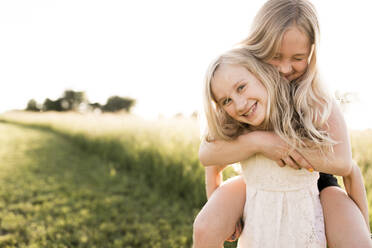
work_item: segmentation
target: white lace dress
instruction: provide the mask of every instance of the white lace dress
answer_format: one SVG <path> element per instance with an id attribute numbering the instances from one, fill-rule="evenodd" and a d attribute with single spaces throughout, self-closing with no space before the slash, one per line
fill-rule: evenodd
<path id="1" fill-rule="evenodd" d="M 308 172 L 306 169 L 298 170 L 293 169 L 288 166 L 281 168 L 273 161 L 261 155 L 256 155 L 241 163 L 243 176 L 246 184 L 246 203 L 244 209 L 244 228 L 238 242 L 238 248 L 245 248 L 326 248 L 326 243 L 323 215 L 319 197 L 319 192 L 317 186 L 317 181 L 319 177 L 319 173 L 315 172 Z"/>

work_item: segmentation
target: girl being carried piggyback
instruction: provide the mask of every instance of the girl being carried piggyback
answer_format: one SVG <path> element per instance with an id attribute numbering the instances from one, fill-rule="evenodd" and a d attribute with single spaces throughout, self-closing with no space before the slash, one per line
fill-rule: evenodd
<path id="1" fill-rule="evenodd" d="M 295 112 L 290 101 L 294 86 L 283 80 L 275 68 L 258 60 L 245 48 L 240 48 L 229 52 L 218 58 L 216 62 L 212 64 L 207 74 L 205 91 L 206 99 L 206 113 L 209 133 L 206 138 L 210 143 L 215 139 L 228 141 L 250 131 L 273 131 L 289 143 L 296 144 L 296 148 L 308 147 L 328 150 L 333 145 L 333 141 L 324 133 L 304 128 L 299 117 Z M 242 162 L 243 174 L 246 185 L 246 202 L 244 210 L 244 220 L 245 226 L 239 241 L 239 247 L 325 247 L 326 243 L 322 211 L 317 186 L 318 173 L 304 170 L 294 170 L 290 168 L 279 168 L 274 161 L 269 159 L 260 154 L 256 154 L 247 160 Z"/>

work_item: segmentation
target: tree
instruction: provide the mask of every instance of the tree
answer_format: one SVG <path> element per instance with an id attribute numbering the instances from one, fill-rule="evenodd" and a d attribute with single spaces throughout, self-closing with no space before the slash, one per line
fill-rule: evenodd
<path id="1" fill-rule="evenodd" d="M 102 105 L 101 104 L 96 102 L 97 103 L 89 103 L 88 106 L 92 109 L 90 110 L 94 110 L 93 111 L 97 109 L 101 109 L 102 107 Z"/>
<path id="2" fill-rule="evenodd" d="M 47 97 L 40 108 L 37 103 L 34 99 L 30 100 L 27 105 L 26 110 L 29 111 L 74 111 L 113 112 L 124 110 L 130 112 L 131 108 L 135 105 L 136 101 L 137 100 L 127 97 L 111 96 L 103 106 L 98 103 L 89 103 L 87 99 L 84 91 L 65 90 L 62 96 L 55 101 L 48 98 Z"/>
<path id="3" fill-rule="evenodd" d="M 27 106 L 25 110 L 28 111 L 34 111 L 38 112 L 40 111 L 40 107 L 39 109 L 37 102 L 33 99 L 32 99 L 28 101 Z"/>
<path id="4" fill-rule="evenodd" d="M 74 111 L 78 110 L 81 103 L 86 102 L 87 102 L 85 94 L 85 92 L 81 92 L 70 90 L 65 90 L 63 95 L 61 99 L 60 97 L 62 109 L 65 111 L 69 111 L 73 110 Z"/>
<path id="5" fill-rule="evenodd" d="M 80 92 L 71 90 L 68 90 L 64 91 L 63 96 L 55 101 L 51 100 L 48 97 L 44 102 L 42 108 L 43 111 L 77 111 L 81 105 L 82 103 L 86 103 L 87 102 L 85 94 L 85 92 Z"/>
<path id="6" fill-rule="evenodd" d="M 130 98 L 125 97 L 113 96 L 108 99 L 106 104 L 103 107 L 102 105 L 102 110 L 105 112 L 116 112 L 120 110 L 126 110 L 124 111 L 130 112 L 130 110 L 135 104 L 135 100 Z"/>
<path id="7" fill-rule="evenodd" d="M 55 101 L 51 100 L 48 97 L 44 102 L 42 108 L 43 111 L 61 111 L 63 110 L 62 106 L 62 102 L 61 99 L 59 99 Z"/>

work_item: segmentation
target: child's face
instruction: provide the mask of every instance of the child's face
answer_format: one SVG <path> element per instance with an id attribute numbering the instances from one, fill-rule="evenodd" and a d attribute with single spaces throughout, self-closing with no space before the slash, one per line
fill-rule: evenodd
<path id="1" fill-rule="evenodd" d="M 211 82 L 211 86 L 212 92 L 219 106 L 227 112 L 229 116 L 238 121 L 244 123 L 254 126 L 259 126 L 265 120 L 268 96 L 267 91 L 263 84 L 251 73 L 244 67 L 239 65 L 219 65 L 221 66 L 217 69 Z"/>
<path id="2" fill-rule="evenodd" d="M 303 75 L 307 68 L 308 64 L 308 60 L 311 50 L 311 45 L 308 37 L 295 26 L 288 29 L 284 34 L 280 49 L 275 55 L 274 57 L 267 61 L 270 64 L 275 66 L 279 71 L 281 75 L 290 81 L 294 80 L 298 78 Z"/>

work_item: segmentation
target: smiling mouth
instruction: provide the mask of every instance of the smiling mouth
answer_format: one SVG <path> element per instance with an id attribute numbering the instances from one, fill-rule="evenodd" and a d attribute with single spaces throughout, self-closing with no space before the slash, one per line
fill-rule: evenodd
<path id="1" fill-rule="evenodd" d="M 254 113 L 257 108 L 257 102 L 256 102 L 249 108 L 248 112 L 247 112 L 241 116 L 248 117 L 253 113 Z"/>

